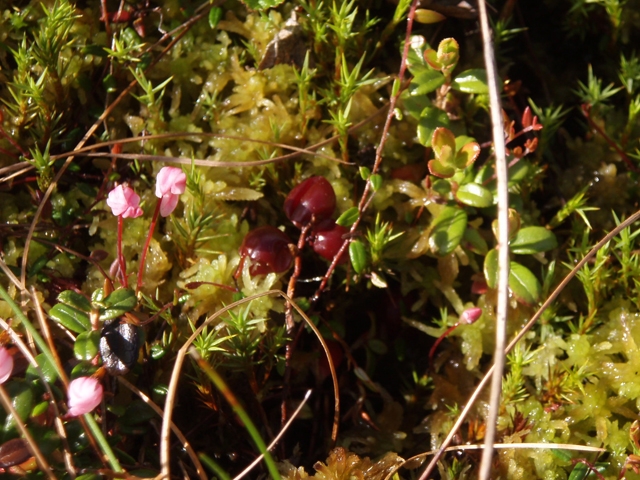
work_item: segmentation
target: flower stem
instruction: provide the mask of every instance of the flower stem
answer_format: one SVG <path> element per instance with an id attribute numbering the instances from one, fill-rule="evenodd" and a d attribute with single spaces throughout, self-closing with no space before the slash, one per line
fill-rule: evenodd
<path id="1" fill-rule="evenodd" d="M 124 258 L 122 246 L 123 228 L 123 217 L 119 214 L 118 218 L 117 249 L 118 259 L 120 267 L 120 271 L 122 279 L 122 283 L 125 288 L 128 288 L 128 283 L 126 271 L 126 263 Z"/>
<path id="2" fill-rule="evenodd" d="M 138 293 L 142 286 L 143 275 L 145 270 L 145 262 L 151 239 L 155 230 L 156 225 L 157 221 L 159 215 L 161 202 L 158 201 L 154 212 L 146 241 L 140 258 L 138 275 L 137 282 L 136 294 Z"/>
<path id="3" fill-rule="evenodd" d="M 457 328 L 460 324 L 460 322 L 456 322 L 453 326 L 449 327 L 436 341 L 430 350 L 428 358 L 430 363 L 432 362 L 437 348 L 443 340 Z"/>

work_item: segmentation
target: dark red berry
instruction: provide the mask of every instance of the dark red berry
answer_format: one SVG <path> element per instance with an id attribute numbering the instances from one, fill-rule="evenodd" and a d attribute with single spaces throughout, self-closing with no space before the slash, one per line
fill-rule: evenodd
<path id="1" fill-rule="evenodd" d="M 332 261 L 337 254 L 345 240 L 344 236 L 350 231 L 348 229 L 335 223 L 333 220 L 326 220 L 317 226 L 313 231 L 312 244 L 313 250 L 319 255 L 328 260 Z M 345 249 L 337 264 L 345 263 L 348 259 L 347 250 Z"/>
<path id="2" fill-rule="evenodd" d="M 336 207 L 336 197 L 332 186 L 324 177 L 314 176 L 307 179 L 293 188 L 287 197 L 284 203 L 284 210 L 286 215 L 296 226 L 301 227 L 307 225 L 311 220 L 314 215 L 317 222 L 332 216 Z"/>
<path id="3" fill-rule="evenodd" d="M 247 257 L 251 259 L 252 263 L 250 270 L 251 275 L 259 275 L 271 273 L 280 273 L 284 272 L 290 268 L 293 262 L 293 255 L 288 245 L 292 243 L 287 235 L 275 227 L 269 226 L 264 226 L 255 229 L 247 234 L 243 241 L 239 251 L 241 257 Z"/>

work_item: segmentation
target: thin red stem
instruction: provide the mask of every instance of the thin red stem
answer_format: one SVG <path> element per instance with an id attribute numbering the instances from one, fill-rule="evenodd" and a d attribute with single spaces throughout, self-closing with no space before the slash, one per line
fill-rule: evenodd
<path id="1" fill-rule="evenodd" d="M 429 355 L 429 362 L 431 363 L 433 359 L 435 352 L 437 348 L 444 339 L 454 330 L 460 325 L 460 322 L 456 322 L 453 326 L 449 327 L 436 341 L 430 350 Z"/>
<path id="2" fill-rule="evenodd" d="M 350 231 L 351 235 L 344 241 L 340 249 L 334 258 L 320 284 L 311 301 L 315 303 L 326 286 L 342 255 L 346 250 L 350 242 L 362 219 L 363 214 L 370 202 L 369 194 L 371 190 L 371 182 L 367 180 L 358 205 L 358 217 L 351 227 Z M 371 173 L 374 174 L 379 170 L 382 160 L 382 155 L 387 139 L 392 120 L 395 116 L 394 110 L 402 89 L 401 87 L 396 94 L 390 97 L 388 111 L 385 123 L 382 132 L 381 139 L 376 150 L 376 158 Z M 418 2 L 418 0 L 413 0 L 408 14 L 404 48 L 400 68 L 397 79 L 400 85 L 402 85 L 407 67 L 407 60 L 409 52 L 411 35 L 413 23 Z"/>
<path id="3" fill-rule="evenodd" d="M 140 258 L 136 292 L 137 293 L 139 292 L 142 286 L 143 275 L 145 270 L 145 263 L 146 257 L 150 243 L 152 237 L 155 230 L 156 225 L 160 210 L 161 201 L 158 200 L 153 216 L 146 241 Z"/>
<path id="4" fill-rule="evenodd" d="M 126 271 L 126 263 L 124 258 L 122 246 L 123 228 L 123 217 L 118 215 L 117 251 L 118 255 L 118 259 L 120 266 L 120 271 L 122 279 L 122 283 L 125 288 L 128 288 L 128 283 Z"/>

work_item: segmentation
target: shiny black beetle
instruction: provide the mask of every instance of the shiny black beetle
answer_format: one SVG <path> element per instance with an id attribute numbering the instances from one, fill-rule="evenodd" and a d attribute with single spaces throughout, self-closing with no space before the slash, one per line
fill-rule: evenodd
<path id="1" fill-rule="evenodd" d="M 131 324 L 123 322 L 118 318 L 104 323 L 101 335 L 99 347 L 104 367 L 108 373 L 114 376 L 124 375 L 134 366 L 138 358 L 139 344 L 139 338 L 137 327 Z"/>

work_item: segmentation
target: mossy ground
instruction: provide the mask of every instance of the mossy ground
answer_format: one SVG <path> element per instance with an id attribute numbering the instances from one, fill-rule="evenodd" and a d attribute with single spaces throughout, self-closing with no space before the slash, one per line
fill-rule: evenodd
<path id="1" fill-rule="evenodd" d="M 330 264 L 305 245 L 293 296 L 325 338 L 334 361 L 340 393 L 338 450 L 333 450 L 334 388 L 319 340 L 298 314 L 287 332 L 287 302 L 278 295 L 261 296 L 210 323 L 194 342 L 197 352 L 220 373 L 268 443 L 280 430 L 283 403 L 290 414 L 309 388 L 313 394 L 274 452 L 284 478 L 384 478 L 402 460 L 438 447 L 490 363 L 494 345 L 496 293 L 491 282 L 495 209 L 488 99 L 478 70 L 484 67 L 476 15 L 467 9 L 448 11 L 441 23 L 414 25 L 409 72 L 385 141 L 378 170 L 374 165 L 402 57 L 408 2 L 286 2 L 271 8 L 231 0 L 213 5 L 169 0 L 140 5 L 123 3 L 126 21 L 104 23 L 101 2 L 0 2 L 0 169 L 0 282 L 17 302 L 32 288 L 45 313 L 59 302 L 59 293 L 71 289 L 93 300 L 93 309 L 114 308 L 98 294 L 110 269 L 115 289 L 122 286 L 113 269 L 117 258 L 118 222 L 104 202 L 113 185 L 126 182 L 140 195 L 144 216 L 125 220 L 122 244 L 129 285 L 136 285 L 141 251 L 153 220 L 155 175 L 163 165 L 180 160 L 189 180 L 176 211 L 155 227 L 142 284 L 132 311 L 142 324 L 140 358 L 125 378 L 163 408 L 177 352 L 208 317 L 234 301 L 274 289 L 286 290 L 293 271 L 252 277 L 238 250 L 247 232 L 261 225 L 276 225 L 297 244 L 300 232 L 282 212 L 286 195 L 301 180 L 317 174 L 329 180 L 337 196 L 336 218 L 358 206 L 368 181 L 376 188 L 350 239 L 352 262 L 338 266 L 316 301 L 314 297 Z M 504 110 L 519 132 L 529 104 L 543 126 L 529 155 L 519 155 L 511 143 L 511 205 L 522 236 L 514 235 L 514 263 L 522 276 L 511 284 L 509 336 L 518 332 L 569 270 L 603 235 L 638 208 L 640 64 L 635 52 L 640 18 L 638 2 L 564 0 L 541 2 L 491 2 Z M 542 448 L 496 450 L 493 478 L 583 478 L 593 464 L 604 478 L 638 478 L 640 387 L 640 324 L 636 227 L 627 228 L 590 261 L 508 357 L 496 443 L 559 443 L 603 448 L 603 454 Z M 174 421 L 204 463 L 235 475 L 258 455 L 249 433 L 205 372 L 193 361 L 185 364 L 172 409 Z M 64 386 L 51 375 L 54 399 L 17 351 L 18 367 L 5 387 L 58 477 L 70 476 L 61 454 L 72 451 L 77 474 L 101 476 L 104 466 L 78 421 L 65 419 L 68 441 L 53 433 L 53 402 L 64 410 Z M 125 385 L 105 376 L 106 401 L 95 413 L 124 469 L 150 477 L 160 472 L 161 419 Z M 67 375 L 94 373 L 101 360 L 82 334 L 50 320 L 49 338 Z M 435 126 L 450 129 L 457 150 L 476 141 L 482 150 L 477 160 L 442 176 L 428 161 L 448 162 L 434 133 Z M 438 470 L 441 478 L 475 478 L 480 454 L 467 451 L 443 456 Z M 483 395 L 455 439 L 456 444 L 481 444 L 489 405 Z M 278 48 L 303 51 L 302 57 L 259 68 L 274 38 L 291 34 L 295 40 Z M 197 478 L 193 463 L 177 443 L 170 444 L 172 473 Z M 436 339 L 470 307 L 482 307 L 483 315 L 475 324 L 459 326 L 429 355 Z M 28 342 L 23 323 L 8 303 L 0 300 L 0 317 Z M 21 435 L 4 411 L 0 439 L 3 443 Z M 439 47 L 443 38 L 459 57 L 449 67 Z M 33 461 L 12 474 L 45 477 Z M 399 478 L 418 478 L 416 462 L 399 471 Z M 24 308 L 31 322 L 38 323 L 33 299 Z M 70 151 L 92 145 L 93 158 Z M 478 196 L 462 196 L 469 185 L 479 185 Z M 524 249 L 525 231 L 539 243 Z M 105 2 L 113 20 L 119 4 Z M 258 466 L 251 478 L 268 474 Z M 15 345 L 5 333 L 2 344 Z"/>

